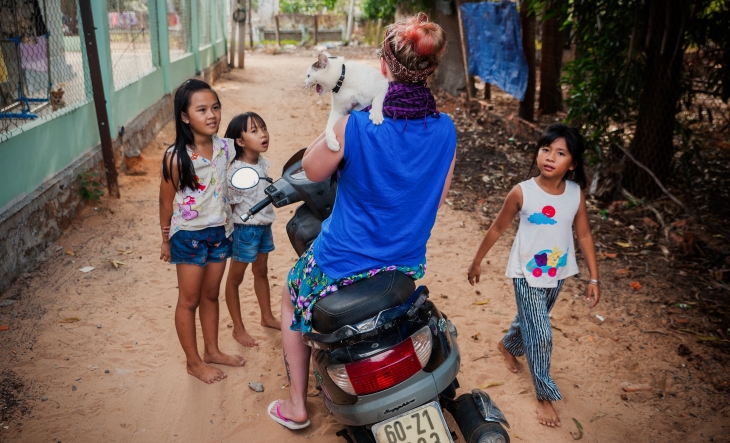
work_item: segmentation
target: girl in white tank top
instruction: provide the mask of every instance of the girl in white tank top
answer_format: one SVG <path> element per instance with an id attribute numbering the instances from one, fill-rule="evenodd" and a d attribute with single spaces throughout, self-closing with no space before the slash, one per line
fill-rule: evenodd
<path id="1" fill-rule="evenodd" d="M 485 236 L 468 270 L 468 280 L 473 285 L 480 280 L 482 260 L 500 236 L 511 224 L 512 219 L 519 213 L 520 222 L 507 267 L 506 276 L 512 278 L 514 283 L 518 313 L 510 329 L 498 346 L 505 358 L 509 370 L 516 373 L 522 371 L 522 364 L 515 358 L 525 354 L 533 377 L 538 404 L 538 422 L 548 426 L 560 426 L 560 420 L 551 402 L 562 399 L 558 389 L 550 374 L 550 363 L 552 347 L 552 336 L 549 314 L 565 278 L 578 274 L 573 237 L 573 228 L 590 273 L 585 295 L 591 309 L 599 302 L 598 271 L 593 240 L 590 231 L 584 195 L 580 189 L 586 185 L 582 156 L 584 151 L 582 138 L 576 129 L 557 123 L 550 126 L 538 141 L 533 166 L 537 166 L 539 175 L 516 186 L 510 191 L 500 212 Z"/>

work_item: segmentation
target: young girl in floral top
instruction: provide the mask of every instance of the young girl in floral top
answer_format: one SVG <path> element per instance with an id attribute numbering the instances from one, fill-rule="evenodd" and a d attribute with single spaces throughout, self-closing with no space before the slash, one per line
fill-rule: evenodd
<path id="1" fill-rule="evenodd" d="M 174 97 L 174 115 L 176 130 L 175 143 L 166 151 L 162 166 L 163 178 L 160 185 L 160 224 L 162 232 L 161 259 L 176 265 L 179 293 L 175 314 L 175 323 L 178 336 L 186 356 L 188 373 L 207 383 L 213 383 L 226 377 L 225 373 L 209 364 L 214 363 L 243 367 L 243 357 L 223 354 L 218 347 L 218 294 L 227 259 L 231 253 L 233 222 L 227 196 L 226 174 L 228 165 L 234 158 L 233 141 L 217 137 L 221 114 L 221 106 L 217 95 L 207 83 L 193 78 L 179 87 Z M 205 347 L 202 360 L 198 352 L 196 340 L 195 313 L 198 306 Z"/>

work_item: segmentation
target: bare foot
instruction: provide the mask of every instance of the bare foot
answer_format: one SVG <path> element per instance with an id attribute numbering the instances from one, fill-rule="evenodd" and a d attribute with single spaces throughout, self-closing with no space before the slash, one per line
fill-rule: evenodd
<path id="1" fill-rule="evenodd" d="M 220 352 L 213 354 L 209 354 L 206 350 L 203 357 L 204 362 L 209 363 L 213 363 L 239 367 L 245 365 L 245 359 L 241 356 L 236 356 L 225 354 L 219 351 Z"/>
<path id="2" fill-rule="evenodd" d="M 251 347 L 258 346 L 257 341 L 249 334 L 248 334 L 246 330 L 238 330 L 234 328 L 232 335 L 240 344 L 247 347 Z"/>
<path id="3" fill-rule="evenodd" d="M 202 381 L 208 384 L 211 384 L 226 378 L 227 376 L 224 372 L 214 367 L 202 362 L 197 363 L 187 363 L 187 372 L 192 375 L 198 378 Z"/>
<path id="4" fill-rule="evenodd" d="M 305 407 L 300 409 L 293 407 L 290 400 L 282 400 L 278 402 L 280 406 L 279 411 L 283 417 L 289 420 L 300 423 L 307 421 L 308 415 Z M 276 416 L 276 404 L 275 402 L 270 412 Z"/>
<path id="5" fill-rule="evenodd" d="M 561 422 L 555 411 L 551 402 L 547 400 L 538 400 L 537 413 L 538 420 L 540 424 L 545 425 L 551 427 L 561 427 Z"/>
<path id="6" fill-rule="evenodd" d="M 522 364 L 518 361 L 516 357 L 511 354 L 504 346 L 503 342 L 501 340 L 498 344 L 498 349 L 503 355 L 505 360 L 506 366 L 511 372 L 516 373 L 522 372 L 523 368 Z"/>
<path id="7" fill-rule="evenodd" d="M 281 321 L 277 320 L 273 317 L 267 319 L 266 318 L 262 318 L 261 322 L 261 326 L 270 328 L 278 330 L 280 330 L 281 326 Z"/>

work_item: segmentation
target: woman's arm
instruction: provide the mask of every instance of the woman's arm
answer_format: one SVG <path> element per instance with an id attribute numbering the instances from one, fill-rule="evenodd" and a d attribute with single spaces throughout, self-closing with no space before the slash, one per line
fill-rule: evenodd
<path id="1" fill-rule="evenodd" d="M 161 176 L 159 199 L 160 225 L 162 240 L 160 259 L 168 263 L 171 258 L 170 253 L 169 232 L 173 210 L 173 202 L 175 197 L 176 189 L 175 183 L 177 183 L 179 178 L 175 156 L 173 154 L 170 171 L 173 180 L 167 181 Z M 168 155 L 165 155 L 163 161 L 168 161 Z"/>
<path id="2" fill-rule="evenodd" d="M 590 279 L 598 281 L 599 277 L 594 242 L 591 234 L 584 194 L 581 191 L 581 198 L 580 205 L 575 218 L 574 223 L 577 238 L 582 252 L 590 272 Z M 586 298 L 591 309 L 599 302 L 600 296 L 600 289 L 598 283 L 588 283 L 586 287 Z"/>
<path id="3" fill-rule="evenodd" d="M 332 174 L 336 171 L 339 164 L 344 157 L 345 141 L 345 129 L 349 118 L 349 114 L 337 121 L 334 127 L 334 131 L 340 146 L 339 151 L 331 151 L 327 145 L 324 134 L 317 137 L 307 149 L 302 160 L 302 165 L 308 179 L 314 182 L 320 182 L 330 178 Z"/>
<path id="4" fill-rule="evenodd" d="M 512 220 L 519 211 L 521 207 L 523 198 L 521 188 L 518 184 L 509 193 L 497 217 L 488 230 L 478 249 L 468 270 L 468 278 L 469 282 L 472 286 L 480 281 L 481 267 L 481 262 L 491 248 L 502 234 L 509 228 Z"/>

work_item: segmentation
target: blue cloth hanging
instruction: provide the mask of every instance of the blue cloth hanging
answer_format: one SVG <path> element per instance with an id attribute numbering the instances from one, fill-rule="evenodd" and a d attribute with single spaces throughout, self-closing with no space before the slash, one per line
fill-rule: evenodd
<path id="1" fill-rule="evenodd" d="M 528 73 L 528 67 L 523 53 L 519 15 L 515 3 L 506 2 L 491 2 L 465 3 L 460 6 L 467 46 L 469 74 L 478 76 L 487 83 L 494 84 L 511 95 L 522 101 L 527 87 Z"/>

